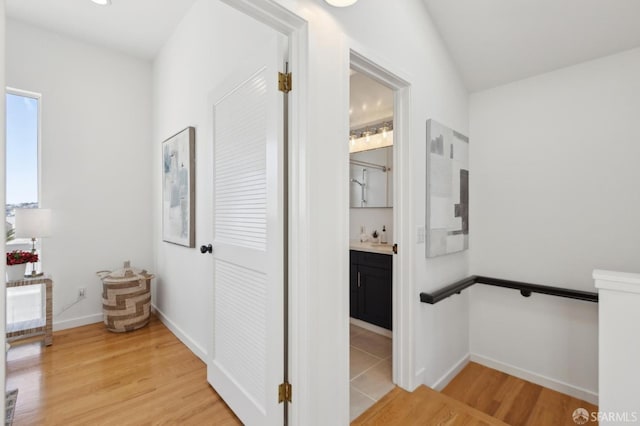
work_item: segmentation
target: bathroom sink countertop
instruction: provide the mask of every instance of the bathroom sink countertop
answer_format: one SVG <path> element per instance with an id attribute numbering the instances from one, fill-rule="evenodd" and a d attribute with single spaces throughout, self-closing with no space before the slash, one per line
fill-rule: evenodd
<path id="1" fill-rule="evenodd" d="M 362 242 L 355 240 L 350 240 L 350 249 L 353 250 L 383 254 L 387 254 L 389 255 L 393 254 L 392 248 L 393 244 L 383 244 L 368 242 Z"/>

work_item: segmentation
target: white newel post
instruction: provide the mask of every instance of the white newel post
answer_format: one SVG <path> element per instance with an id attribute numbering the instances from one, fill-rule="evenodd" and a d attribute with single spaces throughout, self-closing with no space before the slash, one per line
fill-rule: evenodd
<path id="1" fill-rule="evenodd" d="M 599 409 L 602 415 L 600 424 L 615 424 L 640 422 L 640 274 L 595 270 L 593 276 L 599 295 Z"/>

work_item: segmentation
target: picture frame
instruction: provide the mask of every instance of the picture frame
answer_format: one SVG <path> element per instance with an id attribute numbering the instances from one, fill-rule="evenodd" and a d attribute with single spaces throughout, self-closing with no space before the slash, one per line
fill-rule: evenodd
<path id="1" fill-rule="evenodd" d="M 164 141 L 162 145 L 162 210 L 162 235 L 163 241 L 191 248 L 195 247 L 195 127 L 187 127 Z"/>
<path id="2" fill-rule="evenodd" d="M 426 123 L 426 161 L 427 165 L 426 198 L 426 244 L 425 257 L 430 258 L 466 250 L 469 246 L 469 138 L 430 118 Z"/>

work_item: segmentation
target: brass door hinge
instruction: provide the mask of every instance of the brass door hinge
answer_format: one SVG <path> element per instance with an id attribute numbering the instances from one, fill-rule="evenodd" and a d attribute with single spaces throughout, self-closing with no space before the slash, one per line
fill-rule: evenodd
<path id="1" fill-rule="evenodd" d="M 292 401 L 292 387 L 290 383 L 285 382 L 279 385 L 278 390 L 279 397 L 278 402 L 281 403 L 285 401 L 290 402 Z"/>
<path id="2" fill-rule="evenodd" d="M 279 72 L 278 75 L 278 89 L 283 92 L 286 93 L 290 92 L 292 88 L 292 77 L 291 73 L 285 73 Z"/>

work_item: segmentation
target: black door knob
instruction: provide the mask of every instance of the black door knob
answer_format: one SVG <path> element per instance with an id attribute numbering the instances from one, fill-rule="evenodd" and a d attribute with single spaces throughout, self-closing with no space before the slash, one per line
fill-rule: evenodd
<path id="1" fill-rule="evenodd" d="M 208 253 L 212 253 L 213 249 L 212 243 L 207 245 L 203 245 L 200 247 L 200 251 L 203 255 L 204 254 L 208 252 Z"/>

